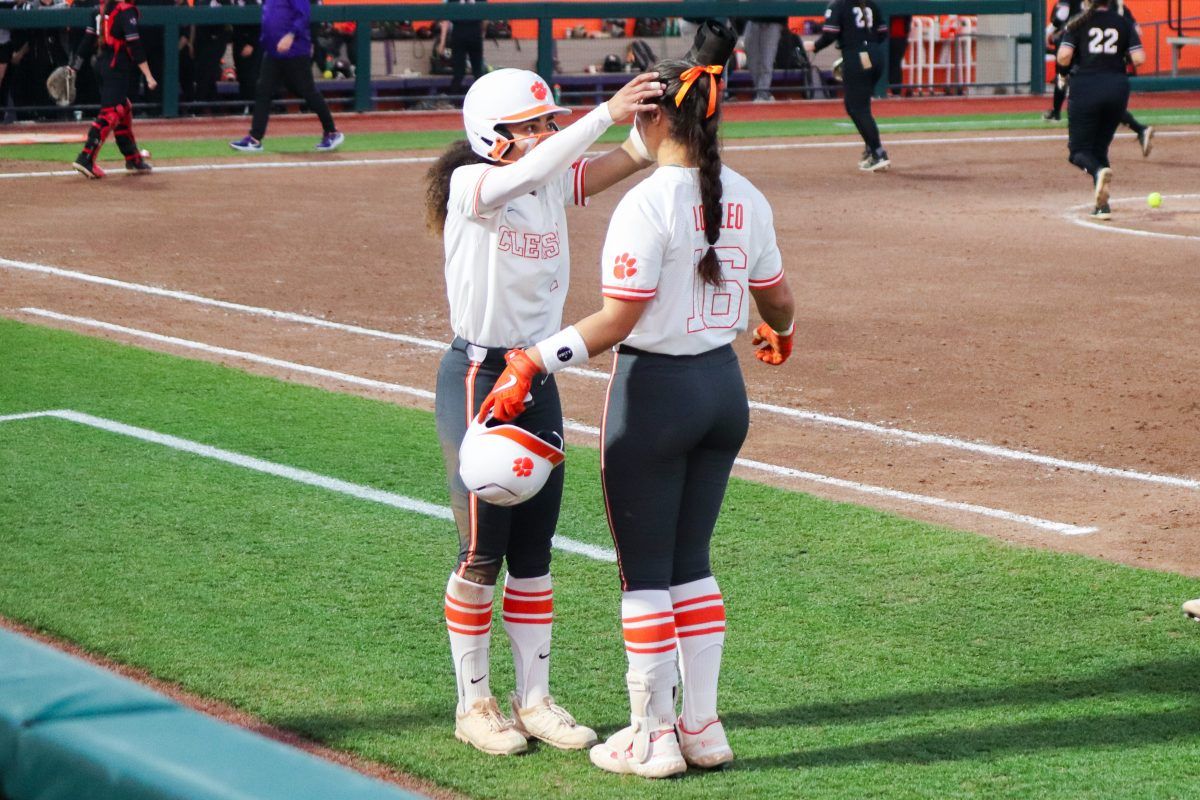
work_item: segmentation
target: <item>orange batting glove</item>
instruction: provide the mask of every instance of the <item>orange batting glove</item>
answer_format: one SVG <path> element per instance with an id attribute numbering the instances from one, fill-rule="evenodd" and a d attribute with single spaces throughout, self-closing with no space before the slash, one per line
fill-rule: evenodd
<path id="1" fill-rule="evenodd" d="M 792 353 L 793 343 L 794 321 L 784 333 L 777 332 L 764 322 L 756 330 L 753 336 L 752 343 L 755 347 L 755 356 L 761 361 L 770 365 L 782 365 Z"/>
<path id="2" fill-rule="evenodd" d="M 514 349 L 507 352 L 505 356 L 507 366 L 483 402 L 478 417 L 482 422 L 490 411 L 494 418 L 502 422 L 509 422 L 524 412 L 526 396 L 530 393 L 533 379 L 542 372 L 522 349 Z"/>

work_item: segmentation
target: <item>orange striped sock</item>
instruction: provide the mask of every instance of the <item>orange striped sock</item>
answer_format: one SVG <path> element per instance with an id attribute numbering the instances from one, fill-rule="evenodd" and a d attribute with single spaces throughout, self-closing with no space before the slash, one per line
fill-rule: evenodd
<path id="1" fill-rule="evenodd" d="M 630 672 L 648 676 L 670 676 L 668 681 L 655 678 L 654 685 L 649 687 L 651 694 L 647 709 L 638 709 L 638 703 L 633 703 L 635 715 L 647 714 L 657 717 L 674 717 L 674 663 L 676 656 L 676 633 L 670 593 L 664 590 L 638 590 L 623 593 L 621 606 L 623 633 Z"/>
<path id="2" fill-rule="evenodd" d="M 678 641 L 680 668 L 683 687 L 682 719 L 685 730 L 697 731 L 717 717 L 717 689 L 725 636 L 725 609 L 722 595 L 714 578 L 708 577 L 693 582 L 671 587 L 670 592 Z"/>
<path id="3" fill-rule="evenodd" d="M 446 589 L 444 610 L 457 682 L 459 711 L 464 713 L 475 700 L 492 696 L 488 679 L 491 621 L 494 586 L 485 586 L 468 581 L 452 573 Z"/>
<path id="4" fill-rule="evenodd" d="M 549 673 L 551 634 L 553 617 L 553 595 L 550 574 L 533 578 L 516 578 L 510 575 L 506 577 L 503 598 L 503 624 L 510 641 L 514 662 L 517 696 L 522 709 L 539 702 L 549 694 Z"/>

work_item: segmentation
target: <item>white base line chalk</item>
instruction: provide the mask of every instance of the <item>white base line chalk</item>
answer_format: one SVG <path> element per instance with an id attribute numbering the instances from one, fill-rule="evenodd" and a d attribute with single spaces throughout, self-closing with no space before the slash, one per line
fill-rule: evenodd
<path id="1" fill-rule="evenodd" d="M 808 422 L 856 430 L 866 433 L 972 452 L 996 458 L 1023 461 L 1054 469 L 1065 469 L 1099 475 L 1195 490 L 1200 488 L 1200 480 L 1112 467 L 1042 455 L 943 435 L 922 433 L 810 411 L 751 401 L 751 410 L 784 416 Z M 169 290 L 38 264 L 0 258 L 0 267 L 52 275 L 63 278 L 111 286 L 115 288 L 232 310 L 248 314 L 280 319 L 377 338 L 398 341 L 427 349 L 444 350 L 448 345 L 444 342 L 329 321 L 316 317 L 223 301 L 183 292 Z M 562 372 L 595 380 L 607 381 L 609 376 L 604 372 L 584 368 L 570 367 Z"/>
<path id="2" fill-rule="evenodd" d="M 35 308 L 25 308 L 21 310 L 33 315 L 164 343 L 183 348 L 214 353 L 338 380 L 348 383 L 366 385 L 372 388 L 431 399 L 434 395 L 426 390 L 383 382 L 244 352 L 221 348 L 206 344 L 139 330 L 87 318 L 73 316 Z M 1006 511 L 898 491 L 753 461 L 743 461 L 742 466 L 772 473 L 821 483 L 877 496 L 885 496 L 914 503 L 969 512 L 1028 525 L 1068 535 L 1096 532 L 1097 528 L 1086 528 Z M 599 429 L 568 420 L 566 428 L 598 436 Z"/>
<path id="3" fill-rule="evenodd" d="M 51 417 L 69 421 L 262 473 L 437 519 L 453 521 L 453 514 L 450 508 L 366 486 L 271 462 L 174 436 L 71 410 L 53 410 L 0 417 L 0 422 L 41 417 Z M 558 549 L 605 562 L 616 562 L 614 551 L 581 542 L 556 534 L 553 543 Z"/>

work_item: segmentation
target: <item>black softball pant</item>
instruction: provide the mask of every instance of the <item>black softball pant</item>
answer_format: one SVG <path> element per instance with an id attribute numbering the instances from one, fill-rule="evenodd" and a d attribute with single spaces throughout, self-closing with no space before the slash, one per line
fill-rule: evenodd
<path id="1" fill-rule="evenodd" d="M 279 59 L 264 55 L 257 85 L 252 123 L 250 135 L 260 141 L 266 133 L 272 101 L 281 81 L 289 91 L 305 100 L 308 106 L 319 118 L 325 133 L 333 133 L 336 127 L 326 102 L 315 86 L 310 59 L 306 56 L 293 58 Z"/>
<path id="2" fill-rule="evenodd" d="M 484 73 L 483 48 L 483 40 L 482 35 L 467 37 L 457 39 L 451 34 L 448 43 L 451 49 L 452 78 L 449 91 L 452 96 L 461 93 L 467 62 L 470 61 L 472 73 L 475 79 L 481 78 Z"/>
<path id="3" fill-rule="evenodd" d="M 1116 130 L 1126 113 L 1129 95 L 1129 81 L 1124 73 L 1086 73 L 1072 77 L 1069 101 L 1069 161 L 1087 172 L 1094 178 L 1099 170 L 1110 166 L 1108 152 Z"/>
<path id="4" fill-rule="evenodd" d="M 844 92 L 844 106 L 865 144 L 874 153 L 883 148 L 878 128 L 871 111 L 871 101 L 875 87 L 882 74 L 884 49 L 878 45 L 870 45 L 868 51 L 872 66 L 864 70 L 858 52 L 844 53 L 843 62 Z"/>
<path id="5" fill-rule="evenodd" d="M 551 471 L 548 481 L 538 494 L 517 506 L 505 507 L 487 504 L 468 492 L 459 475 L 458 451 L 469 424 L 505 367 L 504 348 L 477 348 L 457 337 L 442 359 L 437 378 L 435 402 L 435 420 L 447 474 L 452 508 L 459 533 L 459 554 L 456 575 L 483 585 L 495 585 L 502 562 L 507 562 L 508 573 L 517 578 L 534 578 L 549 573 L 552 538 L 555 532 L 562 497 L 565 463 Z M 534 401 L 511 423 L 538 435 L 550 431 L 562 437 L 563 429 L 561 405 L 554 377 L 548 376 L 544 382 L 536 380 L 531 389 Z"/>
<path id="6" fill-rule="evenodd" d="M 672 356 L 647 353 L 622 346 L 615 357 L 604 414 L 601 461 L 606 510 L 616 549 L 623 590 L 663 589 L 711 576 L 710 543 L 734 461 L 748 432 L 749 410 L 741 368 L 732 347 L 727 345 L 697 356 Z"/>

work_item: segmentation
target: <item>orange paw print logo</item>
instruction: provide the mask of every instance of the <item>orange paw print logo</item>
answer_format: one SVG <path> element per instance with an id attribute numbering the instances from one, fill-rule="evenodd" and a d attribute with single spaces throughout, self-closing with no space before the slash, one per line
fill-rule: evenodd
<path id="1" fill-rule="evenodd" d="M 531 458 L 527 457 L 520 457 L 514 460 L 512 470 L 517 477 L 529 477 L 532 473 L 534 464 Z"/>
<path id="2" fill-rule="evenodd" d="M 634 276 L 637 272 L 635 265 L 637 260 L 626 253 L 624 253 L 617 257 L 613 271 L 614 274 L 617 279 L 623 279 Z"/>
<path id="3" fill-rule="evenodd" d="M 534 83 L 531 88 L 532 95 L 539 101 L 545 100 L 548 94 L 548 89 L 545 83 L 539 81 Z"/>

